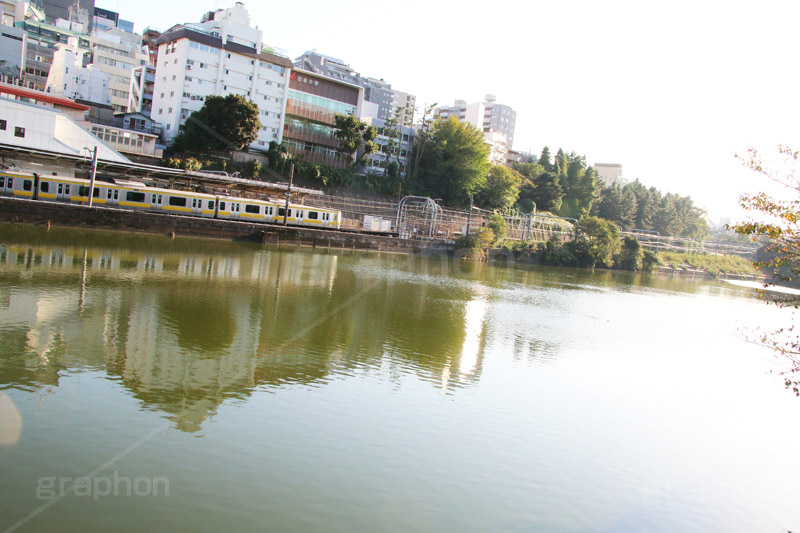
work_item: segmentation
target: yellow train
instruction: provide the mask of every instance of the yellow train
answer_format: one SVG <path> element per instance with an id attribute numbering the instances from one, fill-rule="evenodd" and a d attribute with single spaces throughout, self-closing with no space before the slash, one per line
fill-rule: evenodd
<path id="1" fill-rule="evenodd" d="M 113 182 L 96 180 L 92 194 L 92 205 L 143 211 L 211 218 L 283 224 L 284 220 L 285 202 L 262 200 L 149 187 L 137 182 L 117 180 Z M 15 197 L 43 201 L 83 204 L 89 203 L 90 180 L 52 175 L 25 174 L 3 171 L 0 175 L 0 196 Z M 313 227 L 336 228 L 341 227 L 341 212 L 298 204 L 290 204 L 286 217 L 287 224 Z"/>

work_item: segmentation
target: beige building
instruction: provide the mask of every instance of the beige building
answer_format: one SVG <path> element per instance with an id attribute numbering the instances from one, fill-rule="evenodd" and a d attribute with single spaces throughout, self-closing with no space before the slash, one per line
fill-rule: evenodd
<path id="1" fill-rule="evenodd" d="M 595 163 L 594 167 L 599 177 L 607 187 L 616 184 L 623 185 L 628 182 L 622 176 L 622 164 Z"/>

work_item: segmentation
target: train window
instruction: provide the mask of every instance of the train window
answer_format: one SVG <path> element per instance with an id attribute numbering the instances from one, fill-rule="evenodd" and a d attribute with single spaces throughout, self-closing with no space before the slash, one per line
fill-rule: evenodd
<path id="1" fill-rule="evenodd" d="M 71 185 L 67 184 L 65 186 L 65 194 L 69 195 L 70 193 L 70 186 Z"/>
<path id="2" fill-rule="evenodd" d="M 40 191 L 45 193 L 49 192 L 49 183 L 47 182 L 40 182 Z"/>
<path id="3" fill-rule="evenodd" d="M 5 177 L 0 177 L 0 188 L 6 187 L 5 186 Z"/>
<path id="4" fill-rule="evenodd" d="M 79 186 L 78 196 L 83 197 L 88 197 L 89 191 L 89 187 L 85 186 Z"/>
<path id="5" fill-rule="evenodd" d="M 311 220 L 316 220 L 319 218 L 319 214 L 318 212 L 310 211 L 309 210 L 307 218 Z"/>
<path id="6" fill-rule="evenodd" d="M 193 199 L 192 206 L 192 208 L 196 208 L 197 200 L 195 199 Z"/>
<path id="7" fill-rule="evenodd" d="M 245 207 L 245 211 L 248 213 L 260 214 L 260 207 L 256 205 L 247 205 Z"/>
<path id="8" fill-rule="evenodd" d="M 220 202 L 219 209 L 223 211 L 225 210 L 226 206 L 226 202 L 222 201 L 224 202 Z"/>
<path id="9" fill-rule="evenodd" d="M 13 189 L 13 178 L 9 177 L 8 180 L 7 186 L 9 189 Z"/>
<path id="10" fill-rule="evenodd" d="M 23 183 L 23 190 L 27 191 L 31 191 L 32 189 L 32 181 L 30 180 L 24 180 Z"/>
<path id="11" fill-rule="evenodd" d="M 96 187 L 93 190 L 93 197 L 95 198 L 99 198 L 100 196 L 100 189 Z"/>
<path id="12" fill-rule="evenodd" d="M 128 191 L 126 194 L 126 200 L 133 202 L 145 202 L 146 198 L 145 193 Z"/>
<path id="13" fill-rule="evenodd" d="M 58 194 L 62 194 L 63 192 L 63 184 L 58 183 Z"/>
<path id="14" fill-rule="evenodd" d="M 209 201 L 208 204 L 208 209 L 214 209 L 214 201 Z"/>
<path id="15" fill-rule="evenodd" d="M 169 205 L 173 206 L 177 206 L 184 207 L 187 205 L 187 199 L 184 197 L 180 197 L 170 196 L 168 201 Z"/>
<path id="16" fill-rule="evenodd" d="M 119 191 L 118 190 L 114 190 L 113 192 L 113 196 L 114 200 L 116 200 L 118 199 L 118 195 Z"/>
<path id="17" fill-rule="evenodd" d="M 151 203 L 155 204 L 156 202 L 156 196 L 157 195 L 153 194 L 152 195 Z"/>
<path id="18" fill-rule="evenodd" d="M 278 208 L 277 213 L 278 211 L 278 216 L 284 216 L 286 212 L 285 208 Z"/>
<path id="19" fill-rule="evenodd" d="M 109 189 L 107 191 L 107 199 L 111 199 L 112 197 L 112 191 L 113 190 Z"/>
<path id="20" fill-rule="evenodd" d="M 158 196 L 158 204 L 162 204 L 162 196 L 160 193 Z M 185 206 L 185 203 L 184 204 Z"/>

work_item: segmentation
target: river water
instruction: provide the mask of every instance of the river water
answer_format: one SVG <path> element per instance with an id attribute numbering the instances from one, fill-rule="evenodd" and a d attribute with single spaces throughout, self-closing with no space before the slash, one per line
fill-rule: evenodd
<path id="1" fill-rule="evenodd" d="M 785 390 L 778 372 L 782 367 L 769 350 L 745 340 L 755 326 L 768 329 L 787 321 L 789 313 L 759 302 L 751 289 L 715 282 L 607 272 L 460 263 L 444 259 L 304 249 L 276 249 L 224 242 L 1 226 L 0 245 L 0 530 L 371 531 L 780 531 L 800 527 L 799 400 Z"/>

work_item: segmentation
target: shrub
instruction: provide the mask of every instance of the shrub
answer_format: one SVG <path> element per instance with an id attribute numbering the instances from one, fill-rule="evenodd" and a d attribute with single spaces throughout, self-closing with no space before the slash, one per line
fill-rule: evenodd
<path id="1" fill-rule="evenodd" d="M 507 232 L 507 226 L 504 218 L 499 213 L 494 213 L 489 217 L 488 228 L 490 228 L 494 234 L 495 238 L 495 242 L 499 242 L 506 238 Z"/>
<path id="2" fill-rule="evenodd" d="M 623 269 L 637 271 L 642 269 L 643 263 L 643 251 L 639 242 L 636 238 L 628 236 L 623 238 L 622 248 L 619 257 L 619 267 Z"/>

